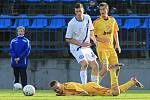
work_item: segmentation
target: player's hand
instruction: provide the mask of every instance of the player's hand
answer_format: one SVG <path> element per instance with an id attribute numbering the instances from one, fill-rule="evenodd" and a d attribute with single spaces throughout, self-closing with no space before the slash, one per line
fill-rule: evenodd
<path id="1" fill-rule="evenodd" d="M 21 59 L 19 58 L 15 58 L 15 61 L 19 61 Z"/>
<path id="2" fill-rule="evenodd" d="M 99 42 L 106 43 L 110 43 L 111 42 L 110 39 L 106 38 L 97 38 L 98 43 Z"/>
<path id="3" fill-rule="evenodd" d="M 20 59 L 21 58 L 15 58 L 16 64 L 18 64 L 18 63 Z"/>
<path id="4" fill-rule="evenodd" d="M 121 53 L 121 49 L 119 45 L 118 47 L 116 44 L 115 48 L 116 52 Z"/>
<path id="5" fill-rule="evenodd" d="M 91 45 L 91 43 L 89 43 L 85 42 L 81 44 L 81 47 L 90 47 Z"/>
<path id="6" fill-rule="evenodd" d="M 102 42 L 107 43 L 107 44 L 110 43 L 110 39 L 106 38 L 102 38 Z"/>
<path id="7" fill-rule="evenodd" d="M 94 41 L 95 46 L 97 47 L 98 43 L 98 41 Z"/>
<path id="8" fill-rule="evenodd" d="M 61 96 L 61 94 L 57 93 L 56 96 Z"/>

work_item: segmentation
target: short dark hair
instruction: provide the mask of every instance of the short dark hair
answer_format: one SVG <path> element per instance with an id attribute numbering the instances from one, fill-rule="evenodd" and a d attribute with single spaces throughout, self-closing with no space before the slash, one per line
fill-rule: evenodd
<path id="1" fill-rule="evenodd" d="M 103 2 L 99 4 L 99 7 L 104 6 L 109 9 L 109 5 L 105 2 Z"/>
<path id="2" fill-rule="evenodd" d="M 78 8 L 76 9 L 81 8 L 85 8 L 82 6 L 84 5 L 80 3 L 76 3 L 74 8 Z"/>
<path id="3" fill-rule="evenodd" d="M 57 83 L 59 82 L 55 80 L 54 80 L 50 82 L 50 87 L 52 87 Z"/>

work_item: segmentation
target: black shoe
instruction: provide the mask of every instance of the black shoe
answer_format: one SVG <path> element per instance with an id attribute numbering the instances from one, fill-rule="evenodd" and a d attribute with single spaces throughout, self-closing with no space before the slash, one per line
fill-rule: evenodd
<path id="1" fill-rule="evenodd" d="M 124 67 L 124 64 L 123 63 L 119 63 L 115 65 L 118 66 L 118 69 L 116 69 L 116 76 L 119 76 L 120 70 L 123 65 Z"/>

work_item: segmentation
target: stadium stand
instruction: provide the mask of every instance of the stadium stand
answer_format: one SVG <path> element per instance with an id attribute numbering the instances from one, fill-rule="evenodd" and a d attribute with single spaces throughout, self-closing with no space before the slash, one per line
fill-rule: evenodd
<path id="1" fill-rule="evenodd" d="M 48 3 L 57 2 L 61 0 L 43 0 L 44 2 Z"/>
<path id="2" fill-rule="evenodd" d="M 145 29 L 150 28 L 150 18 L 145 18 L 145 20 L 142 26 L 140 26 L 140 28 L 144 28 Z"/>
<path id="3" fill-rule="evenodd" d="M 1 16 L 0 17 L 0 29 L 8 29 L 12 24 L 11 20 L 8 15 L 3 15 Z"/>
<path id="4" fill-rule="evenodd" d="M 13 13 L 8 11 L 9 13 L 6 14 L 5 10 L 11 10 L 9 9 L 11 8 L 7 8 L 9 3 L 4 2 L 6 3 L 4 5 L 0 4 L 0 7 L 4 7 L 1 9 L 0 24 L 0 35 L 1 39 L 0 41 L 5 41 L 5 46 L 4 44 L 2 48 L 0 45 L 0 50 L 8 50 L 9 44 L 8 45 L 9 40 L 15 36 L 11 34 L 15 32 L 15 28 L 20 25 L 26 27 L 28 34 L 27 35 L 31 40 L 32 46 L 32 50 L 38 50 L 36 51 L 47 50 L 52 50 L 56 51 L 63 50 L 68 50 L 68 47 L 66 45 L 65 38 L 64 38 L 66 30 L 67 24 L 72 17 L 73 17 L 74 11 L 73 7 L 76 2 L 82 2 L 85 6 L 89 4 L 88 0 L 20 0 L 16 2 L 12 1 L 11 6 L 13 6 L 11 9 L 13 9 Z M 120 29 L 119 34 L 120 40 L 120 44 L 122 48 L 123 51 L 143 51 L 150 50 L 149 41 L 150 43 L 150 32 L 149 34 L 150 26 L 150 19 L 149 12 L 150 6 L 148 2 L 150 2 L 149 0 L 117 0 L 117 3 L 116 1 L 108 0 L 109 5 L 111 6 L 110 9 L 112 8 L 116 8 L 116 12 L 110 13 L 112 14 L 110 15 L 115 17 Z M 92 20 L 96 19 L 99 15 L 95 16 L 91 16 Z M 131 1 L 133 2 L 128 2 Z M 5 37 L 8 36 L 10 37 Z"/>
<path id="5" fill-rule="evenodd" d="M 66 24 L 64 17 L 63 19 L 64 16 L 60 14 L 58 15 L 53 16 L 49 25 L 45 27 L 48 28 L 53 29 L 64 28 Z"/>
<path id="6" fill-rule="evenodd" d="M 30 23 L 28 18 L 25 18 L 28 16 L 24 14 L 23 15 L 19 15 L 19 17 L 22 17 L 17 19 L 16 18 L 14 25 L 9 28 L 16 28 L 18 26 L 22 26 L 26 27 L 26 28 L 30 26 Z"/>
<path id="7" fill-rule="evenodd" d="M 48 23 L 46 22 L 48 22 L 46 16 L 44 15 L 38 15 L 34 18 L 36 19 L 33 19 L 33 23 L 32 23 L 31 27 L 28 28 L 34 28 L 38 29 L 43 28 L 46 26 L 47 26 Z"/>
<path id="8" fill-rule="evenodd" d="M 22 0 L 20 1 L 27 2 L 34 3 L 38 3 L 42 1 L 43 0 Z"/>
<path id="9" fill-rule="evenodd" d="M 138 18 L 130 18 L 126 19 L 124 26 L 120 27 L 122 28 L 129 29 L 138 28 L 141 24 L 140 19 Z"/>

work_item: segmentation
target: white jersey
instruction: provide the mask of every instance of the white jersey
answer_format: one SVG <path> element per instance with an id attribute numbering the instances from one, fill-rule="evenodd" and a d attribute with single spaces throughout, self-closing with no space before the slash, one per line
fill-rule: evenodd
<path id="1" fill-rule="evenodd" d="M 82 42 L 86 42 L 90 43 L 90 30 L 93 30 L 94 29 L 91 19 L 89 15 L 84 14 L 84 19 L 81 21 L 77 20 L 76 17 L 72 18 L 68 24 L 67 30 L 65 38 L 70 38 L 80 41 L 82 44 Z M 78 49 L 76 48 L 80 47 L 74 44 L 71 44 L 70 42 L 70 50 L 73 51 Z"/>

